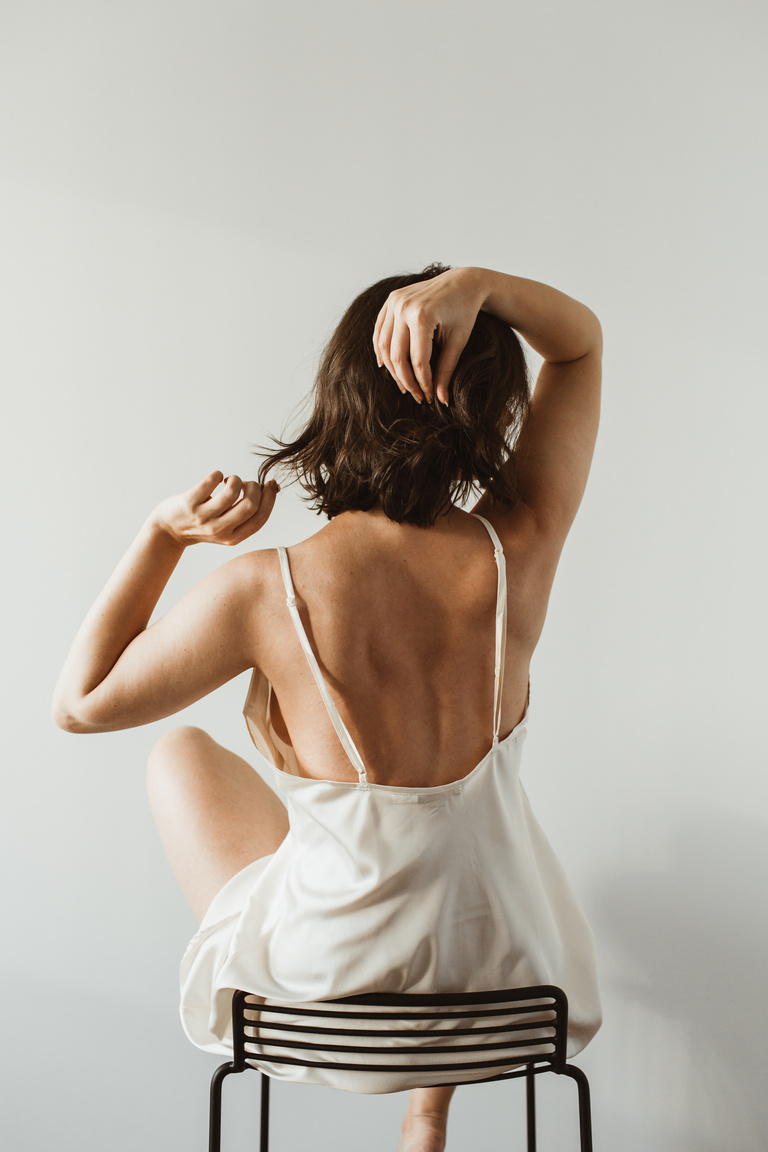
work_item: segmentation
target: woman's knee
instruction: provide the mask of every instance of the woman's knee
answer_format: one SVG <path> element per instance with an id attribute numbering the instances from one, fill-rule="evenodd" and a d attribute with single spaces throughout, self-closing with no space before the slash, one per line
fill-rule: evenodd
<path id="1" fill-rule="evenodd" d="M 205 760 L 205 754 L 216 743 L 203 729 L 192 726 L 180 726 L 163 734 L 150 751 L 147 764 L 147 782 L 150 792 L 161 786 L 166 786 L 169 782 L 183 778 L 188 780 L 191 775 L 197 774 Z"/>

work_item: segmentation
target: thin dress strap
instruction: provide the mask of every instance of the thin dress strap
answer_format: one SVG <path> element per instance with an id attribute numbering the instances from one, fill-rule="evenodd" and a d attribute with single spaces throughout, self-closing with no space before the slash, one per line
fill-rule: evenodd
<path id="1" fill-rule="evenodd" d="M 501 709 L 505 659 L 507 624 L 507 597 L 506 564 L 502 545 L 494 528 L 484 517 L 476 513 L 471 513 L 484 524 L 494 545 L 494 557 L 498 572 L 496 613 L 495 618 L 495 658 L 493 747 L 498 743 L 501 721 Z"/>
<path id="2" fill-rule="evenodd" d="M 285 547 L 278 547 L 278 551 L 283 580 L 287 594 L 287 603 L 297 634 L 333 726 L 348 757 L 358 773 L 360 786 L 365 789 L 369 789 L 366 768 L 350 734 L 343 721 L 331 696 L 305 631 L 297 606 L 287 553 Z"/>

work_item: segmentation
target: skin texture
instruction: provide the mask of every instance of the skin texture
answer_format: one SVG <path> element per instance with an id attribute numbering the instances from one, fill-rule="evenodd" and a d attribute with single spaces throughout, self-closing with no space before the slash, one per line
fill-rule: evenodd
<path id="1" fill-rule="evenodd" d="M 496 574 L 491 543 L 482 524 L 455 507 L 429 530 L 390 522 L 380 510 L 344 513 L 289 552 L 299 611 L 327 682 L 375 783 L 429 787 L 462 778 L 487 754 L 492 740 L 493 644 Z M 279 490 L 213 471 L 186 493 L 166 499 L 153 511 L 88 614 L 70 650 L 54 694 L 53 720 L 67 731 L 83 733 L 119 730 L 170 716 L 249 668 L 260 667 L 275 690 L 274 724 L 294 744 L 300 769 L 306 776 L 342 780 L 357 779 L 331 726 L 290 619 L 275 550 L 253 551 L 220 566 L 151 627 L 149 617 L 186 547 L 203 542 L 231 546 L 253 536 L 271 515 Z M 508 628 L 501 738 L 519 722 L 526 707 L 530 659 L 542 629 L 557 561 L 586 484 L 599 418 L 601 332 L 592 311 L 547 285 L 483 269 L 458 269 L 390 294 L 372 336 L 377 358 L 415 403 L 446 402 L 448 381 L 480 308 L 492 312 L 515 328 L 544 359 L 526 424 L 517 443 L 519 504 L 511 510 L 482 497 L 475 508 L 493 524 L 505 548 L 508 583 Z M 288 830 L 285 808 L 251 766 L 196 728 L 179 728 L 161 737 L 147 766 L 150 802 L 169 861 L 198 920 L 220 887 L 246 864 L 276 849 Z M 411 1093 L 399 1152 L 441 1152 L 445 1139 L 445 1119 L 452 1089 L 423 1089 Z M 428 367 L 435 338 L 443 349 L 433 381 Z"/>

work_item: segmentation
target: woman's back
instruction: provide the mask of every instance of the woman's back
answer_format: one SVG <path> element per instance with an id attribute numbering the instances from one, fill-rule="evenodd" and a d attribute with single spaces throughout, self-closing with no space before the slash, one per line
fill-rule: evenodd
<path id="1" fill-rule="evenodd" d="M 489 750 L 493 734 L 494 638 L 497 580 L 492 541 L 481 520 L 455 509 L 429 529 L 395 524 L 378 512 L 346 513 L 288 553 L 300 616 L 333 698 L 359 750 L 372 782 L 397 786 L 428 787 L 452 782 L 467 775 Z M 272 685 L 271 721 L 277 735 L 294 747 L 300 774 L 322 779 L 351 781 L 358 777 L 333 728 L 291 619 L 276 552 L 254 554 L 266 594 L 254 623 L 258 666 Z M 530 518 L 519 508 L 513 525 L 505 524 L 504 545 L 508 591 L 508 624 L 500 735 L 504 737 L 522 719 L 527 703 L 529 661 L 542 627 L 551 579 Z"/>

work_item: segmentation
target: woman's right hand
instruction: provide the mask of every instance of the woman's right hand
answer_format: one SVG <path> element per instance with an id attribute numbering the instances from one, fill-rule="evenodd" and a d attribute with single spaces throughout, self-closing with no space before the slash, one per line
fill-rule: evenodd
<path id="1" fill-rule="evenodd" d="M 220 471 L 214 471 L 187 492 L 167 498 L 158 505 L 151 517 L 152 522 L 182 547 L 201 542 L 213 543 L 229 546 L 237 545 L 258 531 L 266 522 L 273 508 L 279 487 L 273 479 L 263 486 L 254 481 L 243 481 L 235 474 L 225 479 Z"/>
<path id="2" fill-rule="evenodd" d="M 425 399 L 431 402 L 434 396 L 447 406 L 449 382 L 484 302 L 486 289 L 481 268 L 460 268 L 449 270 L 433 278 L 391 292 L 377 317 L 373 338 L 373 343 L 378 365 L 386 367 L 403 393 L 408 392 L 420 403 Z M 435 341 L 441 349 L 433 382 L 430 364 Z"/>

